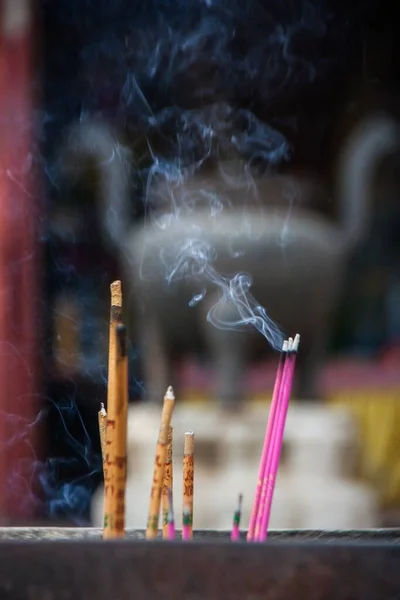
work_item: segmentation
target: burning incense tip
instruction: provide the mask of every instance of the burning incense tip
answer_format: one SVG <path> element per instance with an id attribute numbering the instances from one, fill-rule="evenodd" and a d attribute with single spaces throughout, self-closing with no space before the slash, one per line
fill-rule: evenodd
<path id="1" fill-rule="evenodd" d="M 101 402 L 100 405 L 100 410 L 99 412 L 101 417 L 106 417 L 107 415 L 105 408 L 105 406 L 103 402 Z"/>
<path id="2" fill-rule="evenodd" d="M 193 454 L 194 450 L 194 432 L 192 431 L 187 431 L 189 432 L 185 432 L 184 443 L 184 455 L 189 455 Z"/>
<path id="3" fill-rule="evenodd" d="M 122 307 L 122 292 L 121 281 L 118 280 L 111 283 L 110 287 L 111 293 L 111 305 L 113 306 Z"/>
<path id="4" fill-rule="evenodd" d="M 167 399 L 173 400 L 175 399 L 174 392 L 172 386 L 169 386 L 167 390 L 164 398 Z"/>
<path id="5" fill-rule="evenodd" d="M 162 413 L 161 418 L 161 423 L 168 426 L 170 425 L 173 411 L 175 403 L 175 398 L 173 388 L 169 386 L 164 397 Z"/>
<path id="6" fill-rule="evenodd" d="M 294 339 L 292 347 L 292 351 L 297 352 L 298 350 L 299 345 L 300 341 L 300 335 L 298 334 L 296 334 Z"/>
<path id="7" fill-rule="evenodd" d="M 288 350 L 289 345 L 288 340 L 285 340 L 283 343 L 282 350 L 283 352 L 287 352 Z"/>
<path id="8" fill-rule="evenodd" d="M 288 350 L 290 353 L 293 349 L 293 338 L 289 337 L 288 344 Z"/>

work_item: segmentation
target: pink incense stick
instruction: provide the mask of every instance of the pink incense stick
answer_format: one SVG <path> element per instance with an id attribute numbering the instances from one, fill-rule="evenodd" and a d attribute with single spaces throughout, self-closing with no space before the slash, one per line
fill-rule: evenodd
<path id="1" fill-rule="evenodd" d="M 264 471 L 261 480 L 261 486 L 260 499 L 256 522 L 254 536 L 254 541 L 259 541 L 264 511 L 269 483 L 272 456 L 276 437 L 276 430 L 282 403 L 282 392 L 284 381 L 287 376 L 288 362 L 288 358 L 292 348 L 293 342 L 293 338 L 290 337 L 287 343 L 287 351 L 284 356 L 284 362 L 278 390 L 277 390 L 274 414 L 272 415 L 270 432 L 266 458 L 264 465 Z"/>
<path id="2" fill-rule="evenodd" d="M 171 522 L 169 519 L 167 526 L 167 539 L 170 540 L 174 540 L 175 538 L 175 525 L 173 519 Z"/>
<path id="3" fill-rule="evenodd" d="M 191 528 L 192 522 L 192 516 L 191 512 L 190 507 L 185 506 L 183 509 L 183 513 L 182 534 L 182 540 L 187 541 L 191 540 L 192 538 L 192 532 Z"/>
<path id="4" fill-rule="evenodd" d="M 279 399 L 279 394 L 284 367 L 285 360 L 288 348 L 288 341 L 284 340 L 277 371 L 272 398 L 267 425 L 260 461 L 257 484 L 250 519 L 247 536 L 247 541 L 254 541 L 257 519 L 260 507 L 261 495 L 262 487 L 266 465 L 271 444 L 271 437 L 273 432 L 277 406 Z"/>
<path id="5" fill-rule="evenodd" d="M 243 495 L 239 493 L 238 506 L 238 507 L 234 514 L 233 523 L 231 534 L 231 541 L 236 541 L 240 540 L 240 524 L 242 507 Z"/>
<path id="6" fill-rule="evenodd" d="M 257 541 L 266 541 L 276 479 L 278 470 L 287 413 L 293 382 L 297 353 L 300 340 L 300 336 L 296 334 L 293 344 L 289 351 L 285 364 L 282 380 L 282 388 L 277 419 L 276 423 L 276 427 L 273 438 L 273 444 L 270 458 L 270 462 L 267 466 L 265 481 L 267 481 L 265 502 L 261 508 L 261 519 L 259 535 Z"/>

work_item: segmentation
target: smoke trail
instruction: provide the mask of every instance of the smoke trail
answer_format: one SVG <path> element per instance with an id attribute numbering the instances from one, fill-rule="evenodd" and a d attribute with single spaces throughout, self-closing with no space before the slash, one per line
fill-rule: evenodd
<path id="1" fill-rule="evenodd" d="M 362 15 L 356 1 L 351 6 L 331 1 L 279 0 L 134 0 L 60 0 L 56 3 L 44 0 L 46 15 L 53 14 L 45 32 L 54 42 L 45 56 L 47 112 L 37 117 L 42 123 L 46 157 L 41 163 L 50 189 L 57 188 L 57 166 L 51 158 L 51 148 L 57 148 L 59 132 L 65 124 L 95 114 L 106 118 L 136 141 L 133 148 L 137 173 L 134 190 L 143 189 L 143 206 L 133 208 L 144 213 L 146 221 L 163 233 L 171 231 L 176 223 L 200 210 L 207 212 L 211 225 L 233 204 L 230 196 L 208 188 L 185 192 L 185 184 L 209 165 L 215 167 L 228 187 L 257 201 L 257 189 L 254 174 L 276 167 L 289 158 L 290 145 L 283 134 L 276 130 L 278 119 L 271 118 L 271 107 L 300 101 L 301 94 L 312 84 L 332 76 L 336 67 L 344 63 L 350 41 L 354 42 Z M 276 348 L 281 344 L 279 330 L 251 294 L 251 276 L 241 272 L 228 275 L 217 270 L 218 250 L 194 224 L 187 230 L 185 238 L 167 251 L 161 242 L 158 249 L 158 264 L 149 270 L 143 254 L 141 276 L 146 279 L 162 276 L 170 286 L 184 279 L 197 286 L 189 305 L 195 306 L 206 297 L 212 285 L 219 291 L 218 300 L 209 312 L 207 319 L 216 326 L 226 328 L 256 327 Z M 56 459 L 44 464 L 33 463 L 48 498 L 50 514 L 81 514 L 89 493 L 85 481 L 57 484 L 62 459 Z M 90 440 L 82 429 L 84 444 L 67 435 L 73 453 L 87 463 L 88 474 L 102 466 L 90 460 Z M 243 215 L 242 231 L 249 239 L 256 235 L 246 217 L 246 206 L 243 200 L 239 207 Z M 288 124 L 293 117 L 291 110 L 282 109 L 278 115 L 287 135 L 294 129 Z M 231 259 L 239 258 L 243 252 L 228 237 L 226 241 Z M 233 159 L 242 161 L 240 172 L 229 170 L 223 161 Z M 73 265 L 60 265 L 67 280 L 73 276 Z M 61 413 L 72 415 L 77 408 L 72 404 L 61 409 Z M 166 183 L 167 193 L 156 194 L 159 182 Z"/>
<path id="2" fill-rule="evenodd" d="M 57 404 L 49 398 L 45 398 L 47 402 L 57 410 L 59 417 L 58 438 L 69 450 L 69 457 L 57 456 L 41 461 L 37 459 L 34 448 L 30 446 L 31 456 L 19 461 L 15 465 L 7 481 L 3 482 L 5 491 L 19 507 L 23 508 L 25 504 L 35 506 L 40 514 L 55 519 L 68 519 L 79 525 L 88 525 L 86 516 L 89 508 L 93 484 L 92 477 L 102 471 L 102 457 L 93 451 L 91 439 L 76 405 L 72 399 L 62 404 Z M 41 410 L 32 422 L 12 414 L 1 414 L 6 426 L 6 435 L 0 448 L 3 452 L 21 441 L 29 445 L 30 432 L 39 430 L 47 420 L 51 409 L 49 407 Z M 79 463 L 85 465 L 85 473 L 76 477 L 71 481 L 62 481 L 62 472 L 68 471 Z M 78 420 L 81 431 L 78 439 L 70 433 L 71 422 Z"/>
<path id="3" fill-rule="evenodd" d="M 266 108 L 281 98 L 285 100 L 331 72 L 344 54 L 351 20 L 343 21 L 338 10 L 333 11 L 329 1 L 314 3 L 301 0 L 287 2 L 251 0 L 246 2 L 217 0 L 131 2 L 127 14 L 120 1 L 96 11 L 92 2 L 69 3 L 62 17 L 64 26 L 79 16 L 81 30 L 85 31 L 85 19 L 92 20 L 97 40 L 86 44 L 81 56 L 81 65 L 89 81 L 88 91 L 97 90 L 96 95 L 84 98 L 81 114 L 96 111 L 108 116 L 114 112 L 114 121 L 139 141 L 134 149 L 139 180 L 143 190 L 144 219 L 165 232 L 179 219 L 203 210 L 216 220 L 231 203 L 229 196 L 207 189 L 191 190 L 178 196 L 178 191 L 207 166 L 214 166 L 231 189 L 243 189 L 242 210 L 248 237 L 252 236 L 250 219 L 246 219 L 246 195 L 257 201 L 257 188 L 253 174 L 278 166 L 290 157 L 290 144 L 282 134 L 265 122 Z M 229 276 L 216 270 L 216 249 L 205 247 L 202 233 L 190 230 L 172 254 L 160 250 L 160 262 L 164 269 L 165 280 L 170 284 L 183 276 L 194 281 L 201 273 L 202 281 L 218 287 L 220 295 L 216 306 L 208 314 L 209 321 L 218 327 L 229 328 L 253 325 L 275 347 L 281 347 L 281 336 L 278 329 L 250 293 L 251 276 L 241 273 Z M 224 160 L 242 160 L 243 170 L 233 176 L 224 170 Z M 224 317 L 223 306 L 234 305 L 237 317 L 229 321 Z M 192 307 L 204 299 L 208 288 L 203 284 L 201 294 L 195 294 L 190 303 Z M 162 180 L 168 191 L 161 197 L 155 190 Z M 149 279 L 151 275 L 142 267 L 142 277 Z M 142 266 L 146 257 L 143 249 Z M 293 202 L 289 198 L 289 211 Z"/>

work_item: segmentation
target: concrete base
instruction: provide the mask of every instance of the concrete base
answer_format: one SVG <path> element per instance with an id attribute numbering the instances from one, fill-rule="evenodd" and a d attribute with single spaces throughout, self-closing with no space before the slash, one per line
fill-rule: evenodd
<path id="1" fill-rule="evenodd" d="M 121 600 L 154 600 L 158 598 L 220 600 L 255 600 L 267 598 L 271 600 L 344 600 L 387 600 L 398 597 L 400 586 L 400 530 L 345 531 L 335 532 L 301 532 L 297 531 L 271 532 L 270 540 L 265 544 L 232 543 L 226 540 L 227 532 L 197 532 L 198 541 L 188 542 L 143 541 L 143 532 L 128 531 L 127 540 L 102 542 L 99 538 L 102 531 L 86 529 L 0 529 L 0 598 L 6 600 L 107 600 L 111 598 Z"/>

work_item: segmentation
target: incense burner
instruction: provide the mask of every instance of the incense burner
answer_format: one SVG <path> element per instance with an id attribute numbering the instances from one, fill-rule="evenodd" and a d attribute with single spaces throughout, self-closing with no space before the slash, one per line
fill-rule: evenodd
<path id="1" fill-rule="evenodd" d="M 27 528 L 2 528 L 0 532 L 0 597 L 5 599 L 54 600 L 84 599 L 89 600 L 130 599 L 183 598 L 215 600 L 248 599 L 293 600 L 297 599 L 318 600 L 377 600 L 382 600 L 397 597 L 400 589 L 400 530 L 298 531 L 287 530 L 271 532 L 267 544 L 231 543 L 228 532 L 206 531 L 194 532 L 194 542 L 144 541 L 144 531 L 129 530 L 125 539 L 116 541 L 102 541 L 100 529 Z"/>

